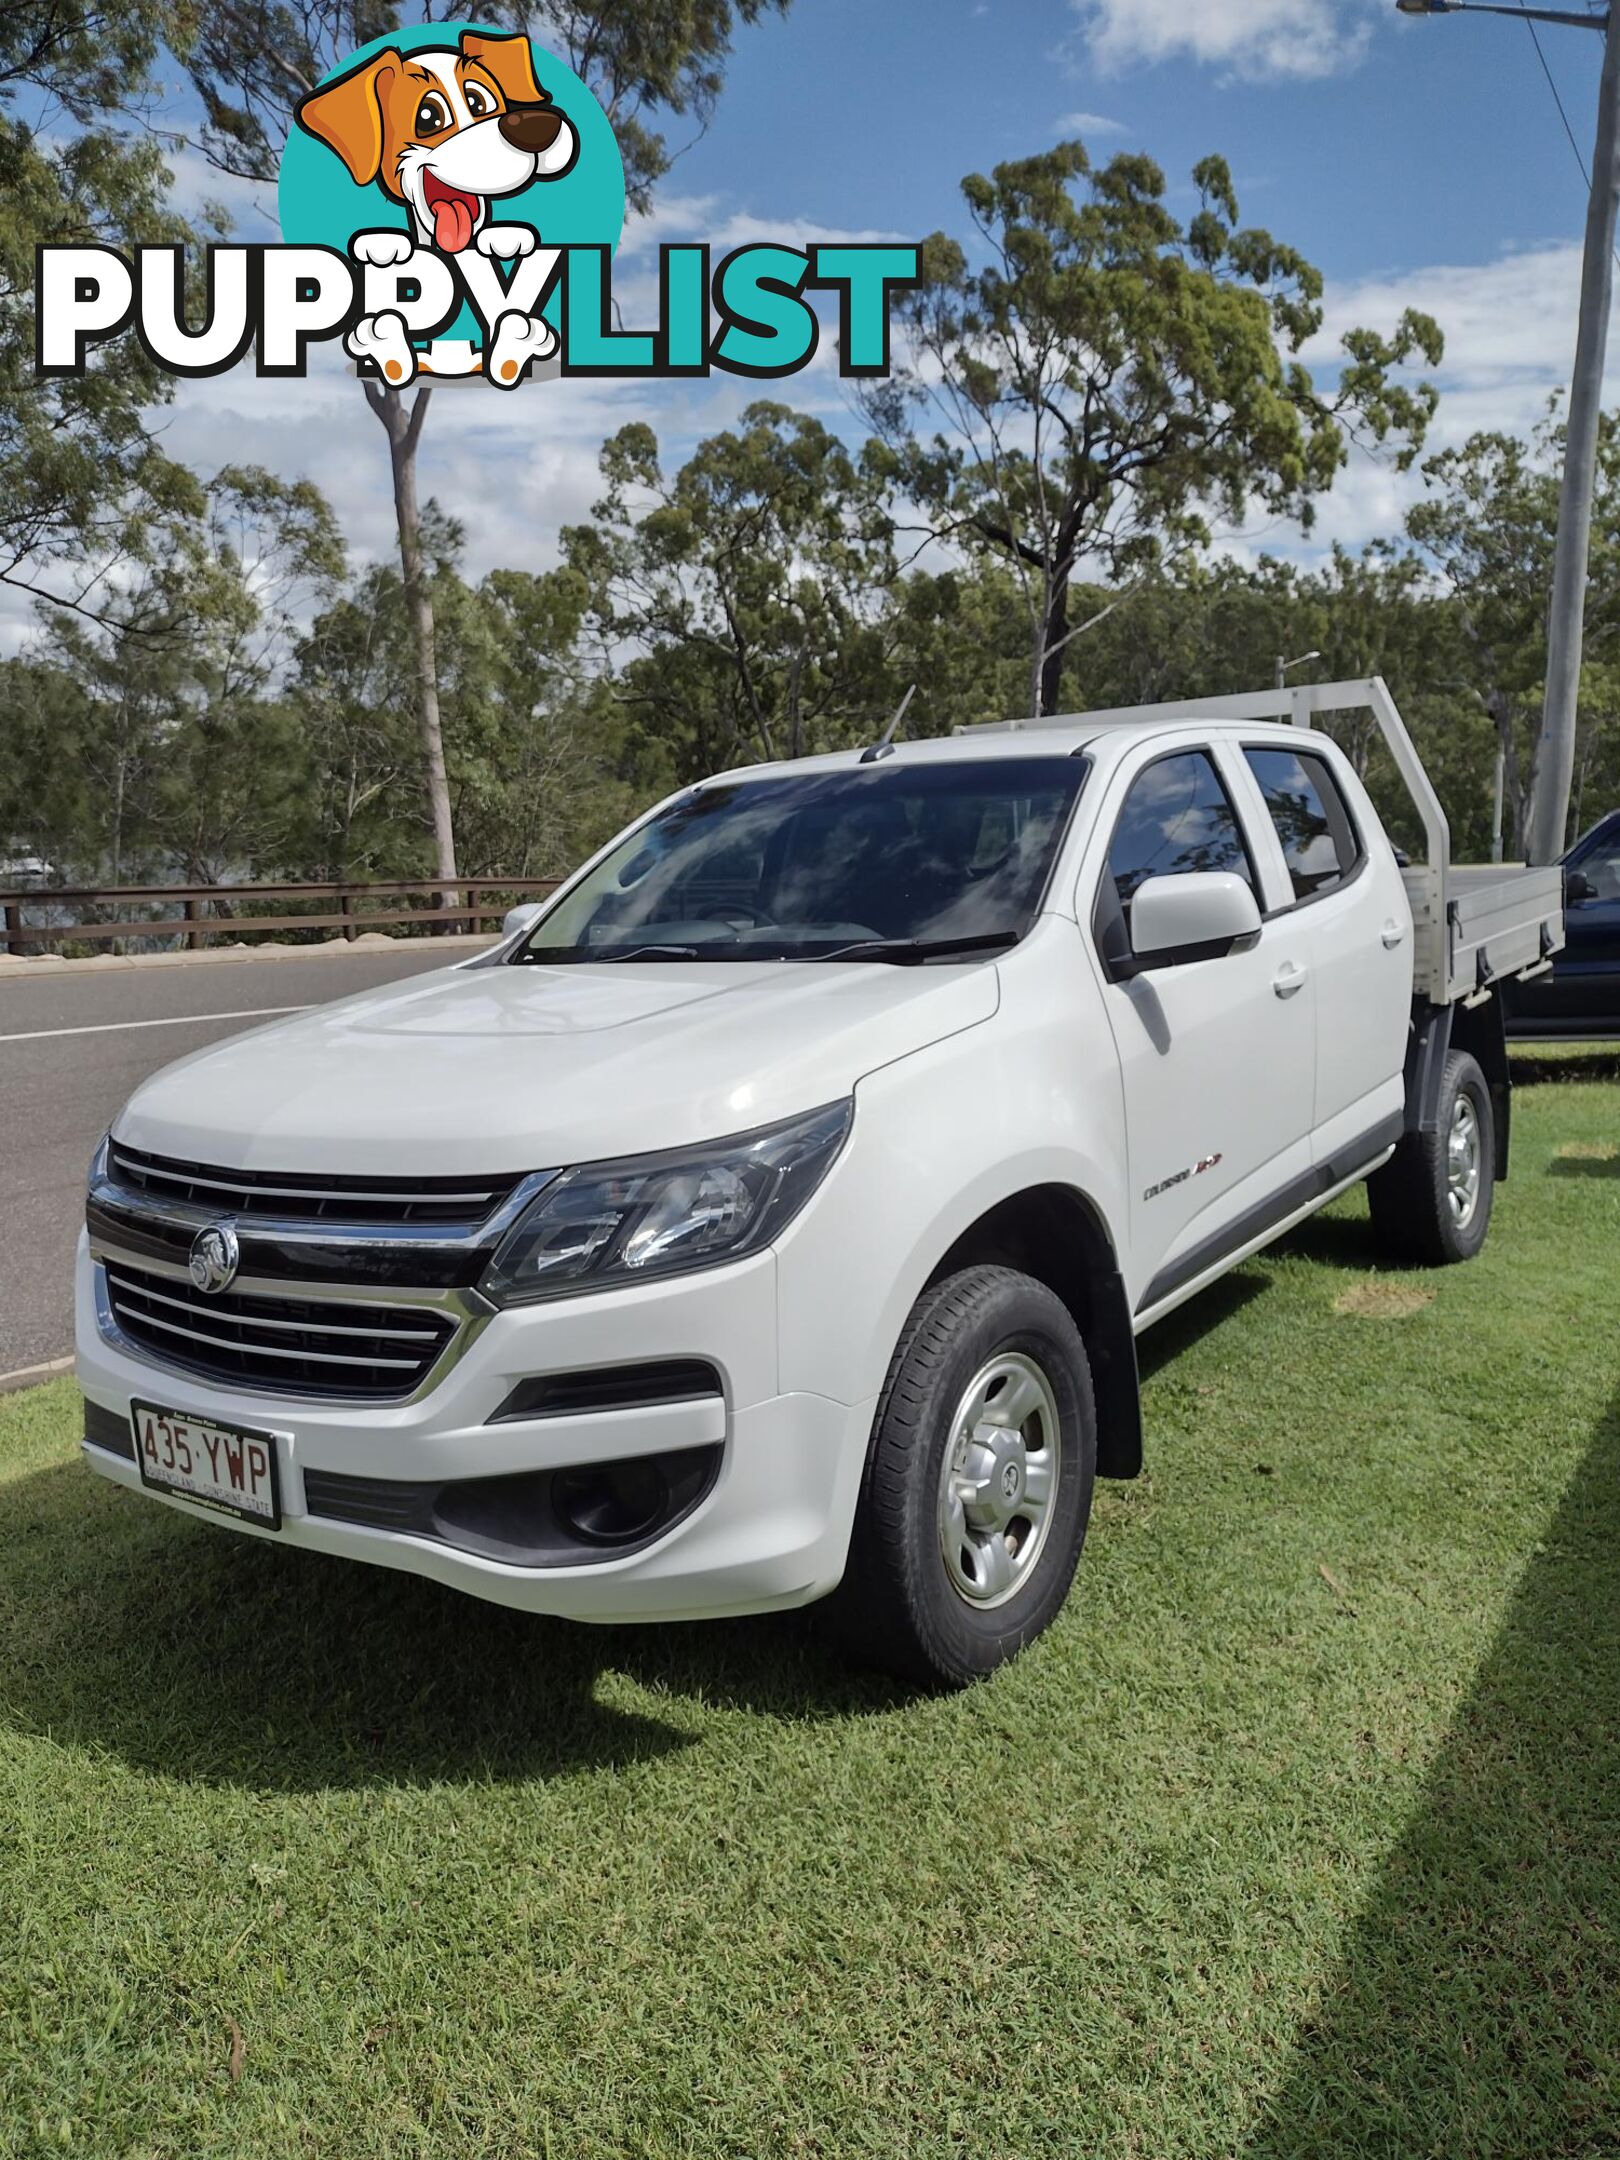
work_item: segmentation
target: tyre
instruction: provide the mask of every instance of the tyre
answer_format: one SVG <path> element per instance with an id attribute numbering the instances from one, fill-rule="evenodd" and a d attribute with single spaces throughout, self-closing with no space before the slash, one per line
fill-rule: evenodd
<path id="1" fill-rule="evenodd" d="M 1427 1265 L 1449 1264 L 1473 1258 L 1486 1240 L 1494 1197 L 1495 1133 L 1491 1097 L 1483 1072 L 1473 1056 L 1453 1050 L 1447 1057 L 1441 1077 L 1439 1113 L 1435 1132 L 1406 1134 L 1390 1161 L 1367 1181 L 1372 1218 L 1380 1247 L 1393 1259 Z"/>
<path id="2" fill-rule="evenodd" d="M 836 1632 L 853 1657 L 925 1686 L 960 1687 L 994 1671 L 1049 1626 L 1067 1596 L 1089 1519 L 1096 1460 L 1095 1399 L 1084 1345 L 1068 1309 L 1048 1288 L 1007 1267 L 976 1265 L 930 1286 L 914 1306 L 890 1364 L 871 1436 L 846 1574 L 827 1611 Z"/>

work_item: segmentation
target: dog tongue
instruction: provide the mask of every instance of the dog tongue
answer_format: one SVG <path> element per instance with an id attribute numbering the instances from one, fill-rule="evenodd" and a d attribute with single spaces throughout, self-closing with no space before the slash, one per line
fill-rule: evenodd
<path id="1" fill-rule="evenodd" d="M 473 223 L 472 211 L 466 198 L 457 195 L 440 197 L 433 205 L 435 243 L 439 250 L 446 253 L 458 252 L 465 248 L 472 237 Z"/>

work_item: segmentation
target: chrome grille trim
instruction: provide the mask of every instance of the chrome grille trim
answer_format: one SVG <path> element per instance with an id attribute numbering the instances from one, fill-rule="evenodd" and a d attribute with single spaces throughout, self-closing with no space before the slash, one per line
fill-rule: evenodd
<path id="1" fill-rule="evenodd" d="M 177 1175 L 173 1181 L 214 1191 L 303 1200 L 320 1206 L 330 1202 L 408 1206 L 421 1205 L 466 1207 L 486 1213 L 506 1187 L 443 1193 L 400 1190 L 378 1190 L 344 1187 L 300 1187 L 209 1177 L 188 1169 L 182 1181 Z M 113 1168 L 139 1178 L 144 1188 L 150 1190 L 154 1174 L 131 1160 L 126 1150 L 113 1149 Z"/>
<path id="2" fill-rule="evenodd" d="M 166 1289 L 191 1289 L 187 1269 L 98 1242 L 91 1251 L 98 1333 L 126 1354 L 169 1374 L 185 1374 L 237 1394 L 291 1397 L 313 1404 L 394 1405 L 416 1402 L 436 1387 L 482 1333 L 495 1309 L 474 1290 L 312 1283 L 243 1276 L 218 1296 L 169 1297 Z M 372 1357 L 233 1339 L 204 1324 L 185 1328 L 133 1308 L 131 1299 L 148 1299 L 193 1315 L 197 1323 L 302 1331 L 324 1338 L 335 1335 L 371 1337 L 379 1353 Z M 348 1308 L 343 1319 L 297 1319 L 255 1312 L 245 1317 L 229 1308 L 239 1303 Z M 429 1338 L 419 1355 L 389 1356 L 392 1345 Z M 305 1367 L 306 1378 L 280 1372 L 287 1362 Z M 437 1326 L 394 1326 L 394 1318 L 407 1323 L 434 1320 Z M 367 1372 L 377 1374 L 380 1385 L 362 1384 Z M 271 1370 L 250 1368 L 262 1359 Z M 375 1312 L 375 1327 L 361 1324 Z"/>
<path id="3" fill-rule="evenodd" d="M 180 1229 L 193 1229 L 229 1214 L 249 1232 L 287 1242 L 329 1242 L 445 1246 L 449 1252 L 498 1239 L 556 1171 L 530 1171 L 495 1177 L 334 1178 L 283 1171 L 238 1171 L 210 1162 L 180 1162 L 107 1138 L 92 1169 L 91 1190 L 125 1212 Z"/>
<path id="4" fill-rule="evenodd" d="M 497 1206 L 478 1217 L 413 1224 L 405 1220 L 358 1220 L 313 1214 L 262 1214 L 256 1210 L 235 1210 L 217 1201 L 193 1201 L 127 1181 L 124 1167 L 131 1153 L 114 1140 L 104 1140 L 91 1167 L 90 1203 L 156 1231 L 174 1231 L 187 1238 L 229 1217 L 247 1240 L 263 1240 L 268 1244 L 359 1248 L 370 1256 L 389 1251 L 454 1259 L 493 1250 L 538 1193 L 551 1184 L 558 1171 L 531 1171 L 503 1190 Z M 368 1205 L 361 1195 L 377 1189 L 373 1178 L 356 1194 L 347 1194 L 354 1205 Z M 472 1189 L 460 1181 L 460 1193 Z"/>
<path id="5" fill-rule="evenodd" d="M 310 1362 L 357 1367 L 363 1370 L 380 1369 L 416 1371 L 419 1360 L 381 1357 L 370 1358 L 332 1353 L 304 1352 L 257 1344 L 246 1344 L 196 1328 L 187 1328 L 144 1314 L 126 1312 L 119 1304 L 119 1286 L 113 1281 L 109 1286 L 109 1295 L 115 1317 L 126 1324 L 132 1320 L 139 1326 L 159 1329 L 189 1341 L 259 1357 L 272 1357 L 294 1362 Z"/>
<path id="6" fill-rule="evenodd" d="M 324 1323 L 277 1320 L 258 1315 L 252 1323 L 257 1327 L 341 1336 L 376 1337 L 378 1329 Z M 199 1309 L 194 1302 L 170 1297 L 150 1290 L 140 1292 L 148 1301 L 159 1303 L 192 1315 Z M 389 1334 L 394 1340 L 432 1342 L 439 1340 L 437 1330 L 390 1330 Z M 286 1285 L 280 1285 L 278 1294 L 290 1296 L 296 1293 Z"/>

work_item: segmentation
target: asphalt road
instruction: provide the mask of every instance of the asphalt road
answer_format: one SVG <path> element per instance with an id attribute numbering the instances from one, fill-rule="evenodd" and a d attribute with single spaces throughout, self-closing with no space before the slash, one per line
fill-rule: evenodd
<path id="1" fill-rule="evenodd" d="M 249 1028 L 278 1010 L 316 1004 L 447 964 L 443 948 L 415 940 L 400 949 L 165 967 L 0 978 L 0 1377 L 68 1355 L 72 1346 L 72 1265 L 89 1156 L 122 1103 L 142 1078 L 181 1055 Z"/>

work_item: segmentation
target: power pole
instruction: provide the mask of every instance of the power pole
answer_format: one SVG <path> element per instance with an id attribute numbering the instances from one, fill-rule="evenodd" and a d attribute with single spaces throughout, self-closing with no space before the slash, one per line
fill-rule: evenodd
<path id="1" fill-rule="evenodd" d="M 1573 771 L 1593 496 L 1609 318 L 1613 292 L 1617 211 L 1620 207 L 1620 6 L 1595 13 L 1483 4 L 1483 0 L 1395 0 L 1404 14 L 1491 13 L 1534 23 L 1538 21 L 1594 29 L 1606 38 L 1585 234 L 1579 326 L 1568 413 L 1553 582 L 1549 605 L 1547 670 L 1542 723 L 1536 751 L 1526 830 L 1526 860 L 1536 865 L 1554 862 L 1563 854 Z"/>
<path id="2" fill-rule="evenodd" d="M 1614 283 L 1616 218 L 1620 200 L 1620 15 L 1611 7 L 1605 19 L 1606 40 L 1584 248 L 1580 320 L 1570 398 L 1553 582 L 1548 621 L 1547 681 L 1527 825 L 1527 860 L 1534 865 L 1554 862 L 1564 853 L 1574 758 L 1593 497 L 1608 329 Z"/>

